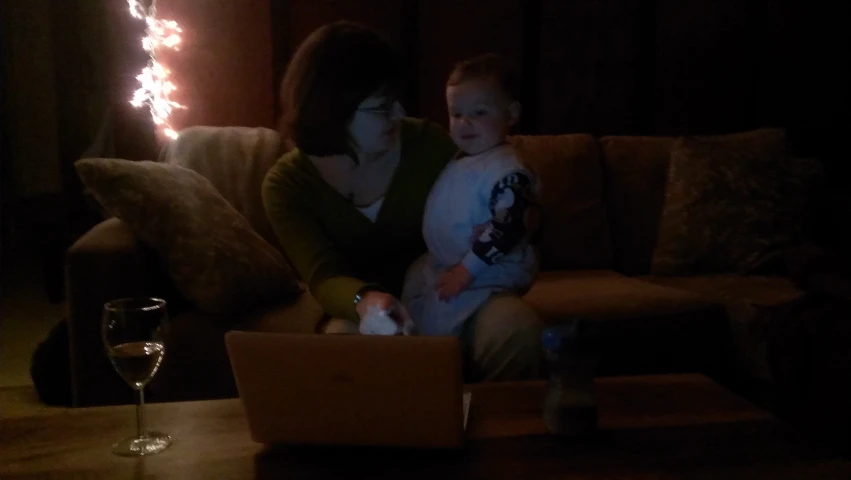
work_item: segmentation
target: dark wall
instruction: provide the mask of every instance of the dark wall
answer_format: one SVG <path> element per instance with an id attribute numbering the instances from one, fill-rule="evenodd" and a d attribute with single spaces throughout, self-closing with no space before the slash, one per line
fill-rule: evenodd
<path id="1" fill-rule="evenodd" d="M 188 108 L 174 111 L 171 124 L 177 129 L 192 125 L 231 126 L 269 126 L 273 123 L 275 98 L 272 89 L 272 48 L 269 4 L 280 3 L 275 0 L 226 1 L 160 0 L 157 5 L 158 13 L 164 19 L 176 19 L 183 29 L 181 49 L 175 51 L 163 50 L 159 55 L 161 61 L 170 67 L 172 78 L 178 89 L 173 95 L 174 99 Z"/>
<path id="2" fill-rule="evenodd" d="M 818 1 L 766 0 L 444 0 L 320 0 L 308 1 L 272 1 L 272 20 L 277 83 L 290 54 L 308 33 L 322 24 L 343 17 L 368 23 L 383 32 L 406 52 L 411 61 L 409 89 L 405 105 L 409 113 L 446 124 L 443 85 L 454 61 L 489 50 L 503 52 L 523 67 L 526 84 L 521 132 L 666 135 L 727 133 L 763 126 L 786 127 L 796 154 L 820 156 L 833 167 L 845 169 L 841 141 L 849 126 L 851 43 L 849 4 Z"/>

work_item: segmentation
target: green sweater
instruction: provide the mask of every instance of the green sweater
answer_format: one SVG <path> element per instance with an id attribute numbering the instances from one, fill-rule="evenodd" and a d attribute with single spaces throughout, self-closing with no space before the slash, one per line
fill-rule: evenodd
<path id="1" fill-rule="evenodd" d="M 334 317 L 359 321 L 353 302 L 356 291 L 368 284 L 378 284 L 398 297 L 408 265 L 426 250 L 422 234 L 422 223 L 426 199 L 436 179 L 456 151 L 456 147 L 445 131 L 437 125 L 426 121 L 406 118 L 401 123 L 401 157 L 375 222 L 371 221 L 321 178 L 319 172 L 306 155 L 295 149 L 283 155 L 267 174 L 262 187 L 262 197 L 267 214 L 288 259 L 326 313 Z"/>

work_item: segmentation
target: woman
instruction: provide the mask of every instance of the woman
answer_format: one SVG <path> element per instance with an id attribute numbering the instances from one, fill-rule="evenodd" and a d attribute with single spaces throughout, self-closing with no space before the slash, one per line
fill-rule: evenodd
<path id="1" fill-rule="evenodd" d="M 405 314 L 398 299 L 407 267 L 425 251 L 421 228 L 425 201 L 434 182 L 457 149 L 451 139 L 439 126 L 425 121 L 407 118 L 398 98 L 403 69 L 398 51 L 373 31 L 361 25 L 344 21 L 326 25 L 313 32 L 295 52 L 281 85 L 282 137 L 289 149 L 266 176 L 262 193 L 267 214 L 291 263 L 330 318 L 316 328 L 321 333 L 357 333 L 359 321 L 371 307 L 387 310 L 398 319 Z M 516 295 L 504 294 L 493 298 L 477 311 L 461 335 L 466 357 L 467 380 L 520 379 L 538 377 L 540 365 L 540 322 L 531 308 Z"/>

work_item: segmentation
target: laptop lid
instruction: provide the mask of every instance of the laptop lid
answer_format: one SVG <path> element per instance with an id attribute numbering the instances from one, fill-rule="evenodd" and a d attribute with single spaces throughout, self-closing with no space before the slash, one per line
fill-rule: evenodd
<path id="1" fill-rule="evenodd" d="M 237 386 L 253 440 L 268 444 L 360 445 L 436 448 L 455 448 L 463 445 L 464 437 L 462 394 L 461 348 L 458 339 L 451 337 L 320 335 L 232 331 L 224 336 Z"/>

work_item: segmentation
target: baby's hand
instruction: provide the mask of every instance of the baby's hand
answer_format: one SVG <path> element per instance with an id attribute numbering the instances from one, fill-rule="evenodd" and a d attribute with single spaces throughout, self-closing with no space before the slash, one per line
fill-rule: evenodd
<path id="1" fill-rule="evenodd" d="M 455 297 L 467 288 L 472 283 L 473 277 L 467 269 L 462 264 L 458 264 L 441 273 L 436 280 L 435 284 L 441 301 L 447 301 Z"/>

